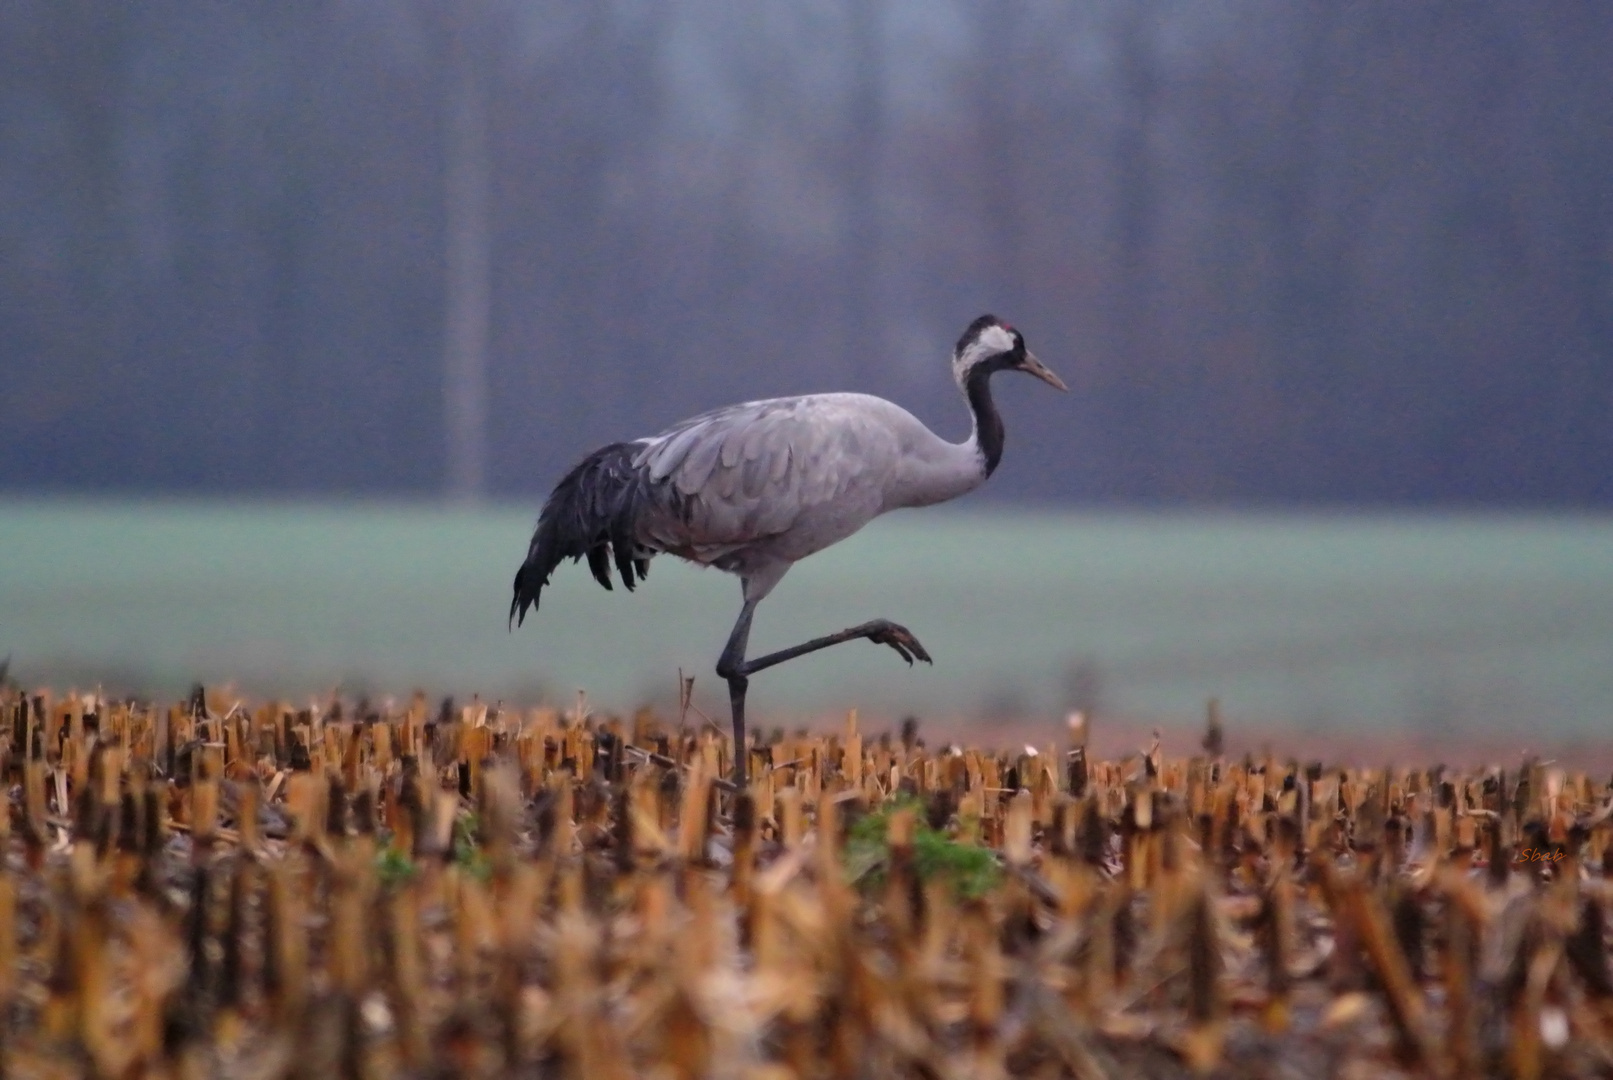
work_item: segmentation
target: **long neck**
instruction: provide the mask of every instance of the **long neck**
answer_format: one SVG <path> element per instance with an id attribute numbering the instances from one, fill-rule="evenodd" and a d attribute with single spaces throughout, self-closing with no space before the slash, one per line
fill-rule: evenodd
<path id="1" fill-rule="evenodd" d="M 993 370 L 990 365 L 980 364 L 969 372 L 964 381 L 964 392 L 974 420 L 974 432 L 972 438 L 983 460 L 986 475 L 990 476 L 998 466 L 1004 448 L 1005 429 L 990 392 L 989 380 Z"/>

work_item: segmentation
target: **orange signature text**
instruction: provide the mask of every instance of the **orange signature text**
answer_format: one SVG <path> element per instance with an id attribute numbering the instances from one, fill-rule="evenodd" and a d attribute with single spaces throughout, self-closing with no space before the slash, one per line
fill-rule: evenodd
<path id="1" fill-rule="evenodd" d="M 1565 856 L 1564 851 L 1548 851 L 1532 848 L 1524 848 L 1517 853 L 1516 862 L 1553 862 L 1562 860 Z"/>

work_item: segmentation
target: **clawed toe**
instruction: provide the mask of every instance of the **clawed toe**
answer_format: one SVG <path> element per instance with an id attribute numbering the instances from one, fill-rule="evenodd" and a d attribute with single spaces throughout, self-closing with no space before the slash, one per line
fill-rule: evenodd
<path id="1" fill-rule="evenodd" d="M 903 626 L 884 620 L 878 620 L 867 625 L 867 638 L 872 642 L 889 646 L 893 649 L 911 666 L 915 659 L 921 660 L 927 663 L 933 663 L 930 656 L 916 637 Z"/>

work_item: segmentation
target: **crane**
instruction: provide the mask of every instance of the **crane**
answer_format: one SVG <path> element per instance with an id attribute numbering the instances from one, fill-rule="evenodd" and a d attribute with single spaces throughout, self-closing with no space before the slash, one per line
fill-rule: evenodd
<path id="1" fill-rule="evenodd" d="M 607 445 L 586 456 L 563 477 L 543 505 L 525 560 L 515 575 L 509 621 L 519 626 L 562 560 L 586 560 L 595 580 L 612 590 L 611 563 L 628 591 L 646 576 L 650 558 L 661 552 L 738 575 L 744 602 L 715 669 L 728 686 L 735 743 L 734 782 L 743 789 L 747 774 L 745 707 L 750 676 L 781 663 L 847 641 L 862 639 L 891 647 L 909 664 L 932 658 L 909 629 L 882 617 L 757 658 L 745 657 L 755 609 L 796 562 L 850 536 L 886 510 L 935 504 L 961 496 L 982 484 L 998 466 L 1004 447 L 1004 425 L 991 396 L 989 380 L 998 371 L 1021 371 L 1064 391 L 1068 387 L 1027 349 L 1021 332 L 989 313 L 972 321 L 952 351 L 952 373 L 973 417 L 971 435 L 956 445 L 939 437 L 903 408 L 880 397 L 855 393 L 828 393 L 754 401 L 720 408 L 686 420 L 653 437 Z"/>

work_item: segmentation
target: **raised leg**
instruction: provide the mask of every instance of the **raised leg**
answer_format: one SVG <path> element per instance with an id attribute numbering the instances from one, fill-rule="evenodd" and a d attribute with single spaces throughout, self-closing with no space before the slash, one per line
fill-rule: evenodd
<path id="1" fill-rule="evenodd" d="M 877 619 L 836 633 L 828 635 L 745 662 L 742 666 L 743 674 L 749 675 L 795 658 L 847 641 L 864 639 L 891 647 L 910 665 L 916 659 L 931 663 L 931 657 L 913 634 L 904 627 L 888 620 Z"/>
<path id="2" fill-rule="evenodd" d="M 846 641 L 864 639 L 891 647 L 910 665 L 916 659 L 931 663 L 931 658 L 917 638 L 904 627 L 888 620 L 878 619 L 747 661 L 745 655 L 756 601 L 746 601 L 716 667 L 717 674 L 728 683 L 735 741 L 735 783 L 742 788 L 747 784 L 748 762 L 745 740 L 745 703 L 750 675 L 787 661 Z"/>

